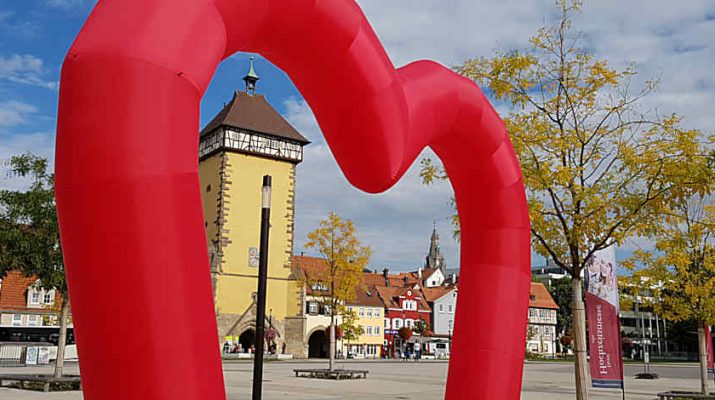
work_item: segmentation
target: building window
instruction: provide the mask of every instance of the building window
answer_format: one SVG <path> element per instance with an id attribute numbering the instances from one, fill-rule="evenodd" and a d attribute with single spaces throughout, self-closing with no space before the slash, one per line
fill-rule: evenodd
<path id="1" fill-rule="evenodd" d="M 375 335 L 380 335 L 380 328 L 379 326 L 375 326 L 374 329 Z"/>
<path id="2" fill-rule="evenodd" d="M 37 326 L 37 315 L 29 315 L 28 318 L 28 326 Z"/>
<path id="3" fill-rule="evenodd" d="M 451 305 L 448 305 L 448 312 L 451 313 L 453 312 L 453 305 L 449 304 Z"/>
<path id="4" fill-rule="evenodd" d="M 414 323 L 415 322 L 411 319 L 406 319 L 405 322 L 405 326 L 409 328 L 412 328 Z"/>
<path id="5" fill-rule="evenodd" d="M 372 313 L 373 309 L 371 308 L 367 308 L 367 317 L 372 317 Z"/>
<path id="6" fill-rule="evenodd" d="M 317 314 L 318 312 L 318 304 L 315 302 L 308 302 L 308 313 L 311 314 Z"/>
<path id="7" fill-rule="evenodd" d="M 320 291 L 324 292 L 328 291 L 328 287 L 321 281 L 319 281 L 312 284 L 311 288 L 316 291 Z"/>
<path id="8" fill-rule="evenodd" d="M 376 308 L 374 312 L 374 316 L 376 317 L 380 317 L 381 313 L 379 308 Z"/>
<path id="9" fill-rule="evenodd" d="M 359 316 L 364 316 L 364 309 L 365 308 L 361 307 L 359 309 Z"/>
<path id="10" fill-rule="evenodd" d="M 54 302 L 54 292 L 53 290 L 49 290 L 44 293 L 44 298 L 43 300 L 44 304 L 53 304 Z"/>
<path id="11" fill-rule="evenodd" d="M 387 318 L 385 318 L 384 321 L 384 327 L 387 329 L 391 328 L 390 327 L 390 320 Z"/>
<path id="12" fill-rule="evenodd" d="M 529 317 L 534 318 L 538 317 L 537 316 L 537 310 L 532 308 L 529 308 Z"/>
<path id="13" fill-rule="evenodd" d="M 403 322 L 402 319 L 396 318 L 393 321 L 393 329 L 399 329 L 403 326 Z"/>
<path id="14" fill-rule="evenodd" d="M 331 305 L 325 305 L 323 311 L 323 315 L 329 316 L 332 315 L 332 310 Z"/>
<path id="15" fill-rule="evenodd" d="M 366 329 L 366 334 L 368 335 L 372 335 L 372 326 L 367 326 Z"/>
<path id="16" fill-rule="evenodd" d="M 412 300 L 404 300 L 403 303 L 403 309 L 408 310 L 416 310 L 416 301 Z"/>
<path id="17" fill-rule="evenodd" d="M 15 314 L 13 315 L 12 324 L 14 326 L 21 326 L 22 324 L 22 315 L 20 314 Z"/>
<path id="18" fill-rule="evenodd" d="M 444 306 L 445 305 L 441 304 L 439 306 L 439 312 L 444 312 Z"/>

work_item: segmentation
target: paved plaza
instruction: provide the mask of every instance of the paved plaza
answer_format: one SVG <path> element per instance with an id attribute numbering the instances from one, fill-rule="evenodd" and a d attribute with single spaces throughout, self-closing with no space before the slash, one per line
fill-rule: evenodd
<path id="1" fill-rule="evenodd" d="M 292 369 L 297 368 L 312 368 L 323 367 L 327 362 L 301 361 L 268 362 L 265 366 L 264 400 L 307 399 L 324 400 L 335 399 L 374 399 L 431 400 L 443 398 L 447 367 L 447 362 L 433 362 L 355 361 L 337 362 L 338 367 L 357 369 L 368 369 L 370 373 L 367 380 L 341 381 L 332 381 L 295 378 Z M 526 362 L 522 400 L 563 400 L 575 398 L 573 387 L 573 367 L 570 363 L 544 362 Z M 655 393 L 672 389 L 695 390 L 699 389 L 698 370 L 695 364 L 652 365 L 652 370 L 663 378 L 655 381 L 636 380 L 632 377 L 643 368 L 636 365 L 626 365 L 627 400 L 655 399 Z M 250 393 L 252 364 L 246 361 L 224 362 L 224 369 L 228 399 L 249 399 Z M 0 400 L 82 400 L 81 392 L 46 393 L 0 388 Z M 591 399 L 621 399 L 621 392 L 616 390 L 591 389 Z M 24 373 L 51 372 L 51 368 L 0 368 L 0 373 Z M 75 363 L 66 368 L 68 373 L 78 373 L 78 368 Z"/>

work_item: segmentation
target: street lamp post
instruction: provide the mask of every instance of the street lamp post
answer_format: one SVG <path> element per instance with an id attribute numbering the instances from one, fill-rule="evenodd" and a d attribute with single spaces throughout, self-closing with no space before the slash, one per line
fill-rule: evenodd
<path id="1" fill-rule="evenodd" d="M 262 192 L 261 225 L 260 232 L 259 267 L 258 275 L 256 329 L 254 362 L 253 377 L 253 385 L 252 400 L 260 400 L 262 397 L 262 384 L 263 368 L 265 325 L 266 303 L 267 271 L 268 251 L 268 244 L 270 224 L 271 180 L 271 176 L 263 175 Z"/>

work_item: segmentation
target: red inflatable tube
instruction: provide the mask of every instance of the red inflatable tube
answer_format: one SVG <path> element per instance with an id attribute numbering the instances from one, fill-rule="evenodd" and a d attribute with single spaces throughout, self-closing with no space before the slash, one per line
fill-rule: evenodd
<path id="1" fill-rule="evenodd" d="M 396 70 L 358 6 L 351 0 L 100 0 L 68 53 L 62 70 L 56 156 L 57 203 L 86 400 L 143 399 L 225 399 L 198 178 L 199 102 L 219 62 L 237 51 L 259 52 L 287 72 L 310 105 L 345 176 L 355 187 L 375 193 L 393 186 L 425 146 L 432 147 L 444 163 L 455 191 L 462 231 L 460 296 L 446 394 L 447 399 L 518 399 L 520 395 L 530 277 L 529 219 L 520 168 L 502 122 L 476 84 L 432 62 L 419 61 Z"/>

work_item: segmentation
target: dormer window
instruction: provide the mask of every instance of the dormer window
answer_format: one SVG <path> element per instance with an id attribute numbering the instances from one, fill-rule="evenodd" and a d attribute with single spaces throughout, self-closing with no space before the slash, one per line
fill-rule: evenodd
<path id="1" fill-rule="evenodd" d="M 30 304 L 35 305 L 41 304 L 40 303 L 40 293 L 39 291 L 35 289 L 31 289 L 30 302 Z"/>
<path id="2" fill-rule="evenodd" d="M 403 309 L 408 310 L 416 310 L 417 308 L 417 302 L 413 300 L 404 300 L 403 303 Z"/>
<path id="3" fill-rule="evenodd" d="M 311 287 L 313 290 L 318 291 L 324 291 L 322 292 L 328 291 L 328 289 L 326 285 L 323 282 L 319 281 L 317 282 L 315 282 Z"/>
<path id="4" fill-rule="evenodd" d="M 44 293 L 44 297 L 43 300 L 44 304 L 50 305 L 54 303 L 54 299 L 55 295 L 54 290 L 49 290 Z"/>

